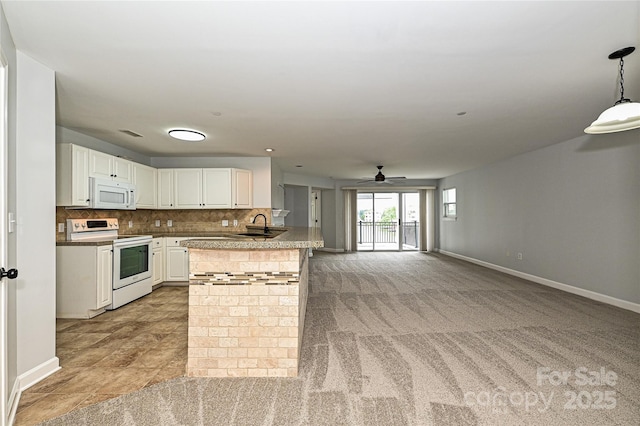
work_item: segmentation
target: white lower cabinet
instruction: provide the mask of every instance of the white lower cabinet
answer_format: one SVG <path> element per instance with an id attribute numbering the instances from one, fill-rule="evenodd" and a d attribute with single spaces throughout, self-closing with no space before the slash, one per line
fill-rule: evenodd
<path id="1" fill-rule="evenodd" d="M 152 284 L 155 285 L 159 284 L 165 281 L 165 268 L 164 253 L 165 249 L 164 244 L 164 238 L 154 238 L 152 242 L 153 268 L 152 273 Z"/>
<path id="2" fill-rule="evenodd" d="M 189 281 L 189 262 L 188 249 L 180 246 L 180 242 L 187 238 L 165 238 L 166 252 L 165 262 L 166 266 L 165 273 L 165 281 Z"/>
<path id="3" fill-rule="evenodd" d="M 106 307 L 112 303 L 113 251 L 111 244 L 101 246 L 58 246 L 56 252 L 56 318 L 91 318 L 104 312 Z"/>

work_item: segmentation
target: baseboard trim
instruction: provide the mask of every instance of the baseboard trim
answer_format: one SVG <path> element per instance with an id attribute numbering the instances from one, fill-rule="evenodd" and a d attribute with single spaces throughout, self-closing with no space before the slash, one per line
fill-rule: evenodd
<path id="1" fill-rule="evenodd" d="M 335 253 L 342 253 L 346 251 L 343 249 L 331 248 L 327 247 L 323 247 L 321 248 L 316 248 L 313 250 L 318 251 Z"/>
<path id="2" fill-rule="evenodd" d="M 19 402 L 21 394 L 20 385 L 20 381 L 17 377 L 10 392 L 7 407 L 7 412 L 8 414 L 7 425 L 13 425 Z"/>
<path id="3" fill-rule="evenodd" d="M 22 392 L 42 380 L 61 369 L 58 357 L 54 357 L 47 361 L 18 376 L 15 380 L 8 399 L 7 410 L 8 415 L 7 424 L 11 425 L 14 423 L 17 410 Z"/>
<path id="4" fill-rule="evenodd" d="M 18 376 L 20 391 L 24 391 L 35 384 L 59 370 L 61 369 L 58 358 L 55 356 L 49 360 Z"/>
<path id="5" fill-rule="evenodd" d="M 444 250 L 436 250 L 440 253 L 455 258 L 479 265 L 540 284 L 546 286 L 581 296 L 600 302 L 612 305 L 617 307 L 635 312 L 640 314 L 640 304 L 627 301 L 606 295 L 566 284 L 540 277 L 497 265 L 491 263 Z"/>

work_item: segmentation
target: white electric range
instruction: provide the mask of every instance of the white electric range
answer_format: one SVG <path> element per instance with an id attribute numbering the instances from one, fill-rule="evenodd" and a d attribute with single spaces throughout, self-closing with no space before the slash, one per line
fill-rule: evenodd
<path id="1" fill-rule="evenodd" d="M 78 242 L 111 242 L 113 248 L 112 267 L 112 303 L 106 307 L 107 310 L 114 309 L 150 293 L 152 289 L 152 235 L 125 235 L 119 234 L 119 224 L 117 218 L 107 219 L 67 219 L 67 241 Z"/>

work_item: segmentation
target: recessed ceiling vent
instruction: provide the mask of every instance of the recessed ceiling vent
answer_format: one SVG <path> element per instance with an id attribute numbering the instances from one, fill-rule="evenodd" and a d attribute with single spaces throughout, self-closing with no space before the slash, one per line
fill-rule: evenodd
<path id="1" fill-rule="evenodd" d="M 119 130 L 119 131 L 130 136 L 138 138 L 138 137 L 142 137 L 144 136 L 140 134 L 130 130 L 123 129 Z"/>

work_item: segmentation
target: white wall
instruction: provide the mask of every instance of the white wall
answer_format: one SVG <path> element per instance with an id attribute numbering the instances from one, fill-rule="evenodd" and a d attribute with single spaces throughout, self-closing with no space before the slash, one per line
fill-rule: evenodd
<path id="1" fill-rule="evenodd" d="M 272 160 L 271 163 L 271 204 L 272 208 L 277 209 L 284 209 L 284 175 L 282 171 L 276 162 Z"/>
<path id="2" fill-rule="evenodd" d="M 21 52 L 17 52 L 17 107 L 16 142 L 17 234 L 17 264 L 20 277 L 16 280 L 18 321 L 17 326 L 17 371 L 24 381 L 38 379 L 59 366 L 55 353 L 56 299 L 55 260 L 55 235 L 51 231 L 55 226 L 55 87 L 54 72 Z M 30 373 L 33 368 L 40 371 Z"/>
<path id="3" fill-rule="evenodd" d="M 135 162 L 147 165 L 151 165 L 151 158 L 133 151 L 110 143 L 103 140 L 92 137 L 64 127 L 58 126 L 56 129 L 56 143 L 71 143 L 108 154 L 125 158 Z"/>
<path id="4" fill-rule="evenodd" d="M 151 166 L 158 168 L 225 168 L 229 167 L 233 168 L 248 169 L 253 171 L 253 208 L 271 208 L 271 158 L 267 157 L 151 157 Z"/>
<path id="5" fill-rule="evenodd" d="M 445 178 L 440 183 L 440 189 L 457 187 L 458 221 L 440 220 L 440 249 L 582 289 L 633 303 L 640 303 L 640 180 L 640 129 L 610 135 L 584 136 L 522 155 L 482 168 Z M 524 254 L 521 262 L 515 258 L 518 252 Z"/>

